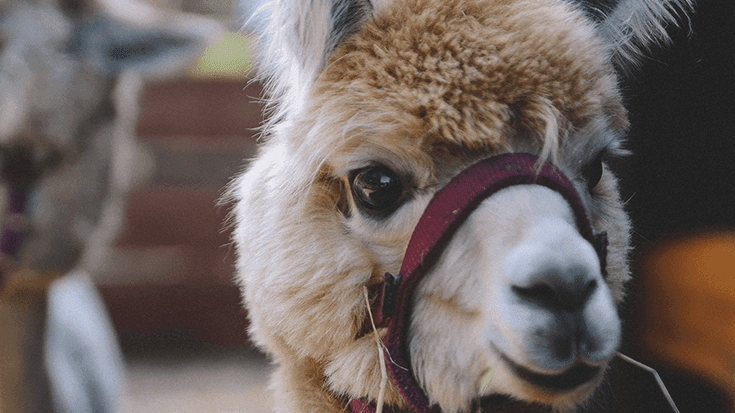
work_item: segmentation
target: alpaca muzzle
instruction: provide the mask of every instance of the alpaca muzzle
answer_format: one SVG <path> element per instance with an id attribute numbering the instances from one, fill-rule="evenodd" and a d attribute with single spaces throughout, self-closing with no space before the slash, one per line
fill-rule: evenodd
<path id="1" fill-rule="evenodd" d="M 385 346 L 387 364 L 390 374 L 408 405 L 417 413 L 439 413 L 438 407 L 430 406 L 428 398 L 414 377 L 407 346 L 408 328 L 411 316 L 411 298 L 414 290 L 438 258 L 458 228 L 483 201 L 504 188 L 516 185 L 532 184 L 545 186 L 561 194 L 572 208 L 580 235 L 595 248 L 599 259 L 601 276 L 606 277 L 606 258 L 608 241 L 605 232 L 595 234 L 583 203 L 572 182 L 554 165 L 549 162 L 538 165 L 540 157 L 526 153 L 510 153 L 490 157 L 469 167 L 455 177 L 433 197 L 415 228 L 407 248 L 399 275 L 386 274 L 383 282 L 369 288 L 373 297 L 371 307 L 377 327 L 387 327 L 388 331 Z M 546 411 L 546 407 L 518 403 L 519 406 L 504 405 L 501 411 L 535 412 Z M 361 400 L 353 400 L 350 407 L 355 412 L 372 411 L 367 403 Z M 371 326 L 370 319 L 366 319 L 364 326 Z M 361 335 L 368 332 L 369 328 L 363 328 Z M 484 412 L 492 412 L 494 408 L 486 408 Z"/>

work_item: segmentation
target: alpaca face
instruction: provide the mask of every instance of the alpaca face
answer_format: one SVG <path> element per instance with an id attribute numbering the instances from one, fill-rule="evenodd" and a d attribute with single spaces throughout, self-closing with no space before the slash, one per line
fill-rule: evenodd
<path id="1" fill-rule="evenodd" d="M 64 272 L 77 263 L 87 243 L 95 247 L 107 244 L 116 231 L 124 194 L 150 170 L 151 158 L 133 137 L 141 78 L 163 75 L 184 69 L 217 31 L 213 25 L 200 19 L 193 21 L 134 3 L 122 2 L 55 0 L 39 1 L 9 0 L 0 4 L 0 165 L 11 164 L 18 153 L 23 152 L 31 165 L 28 169 L 40 172 L 28 191 L 32 207 L 19 260 L 30 267 L 50 271 Z M 108 228 L 97 231 L 98 223 L 105 220 Z M 10 178 L 3 176 L 3 192 Z"/>
<path id="2" fill-rule="evenodd" d="M 80 63 L 78 58 L 66 51 L 68 42 L 73 34 L 73 26 L 69 18 L 56 6 L 50 3 L 13 2 L 12 7 L 2 11 L 2 18 L 3 60 L 1 80 L 3 84 L 3 103 L 0 109 L 0 140 L 4 147 L 21 144 L 36 145 L 36 157 L 52 156 L 50 152 L 71 152 L 77 125 L 82 122 L 78 118 L 90 117 L 93 110 L 108 93 L 104 90 L 110 87 L 104 75 Z"/>
<path id="3" fill-rule="evenodd" d="M 628 126 L 610 56 L 629 52 L 624 41 L 612 46 L 580 9 L 556 0 L 501 1 L 489 0 L 400 0 L 381 2 L 343 2 L 270 9 L 274 28 L 297 20 L 293 29 L 265 33 L 269 53 L 263 57 L 265 70 L 270 70 L 275 109 L 264 151 L 233 185 L 235 229 L 234 238 L 238 248 L 238 276 L 251 317 L 253 337 L 281 363 L 277 383 L 291 394 L 303 384 L 288 383 L 306 365 L 313 366 L 333 398 L 377 397 L 380 377 L 372 336 L 355 339 L 367 312 L 361 289 L 378 281 L 385 272 L 398 273 L 413 230 L 433 195 L 458 173 L 479 160 L 502 153 L 530 152 L 554 163 L 574 183 L 595 231 L 608 233 L 607 277 L 603 278 L 595 249 L 580 234 L 570 205 L 559 193 L 538 185 L 509 186 L 483 201 L 456 233 L 413 294 L 407 349 L 413 374 L 430 401 L 446 412 L 466 411 L 485 396 L 501 394 L 566 410 L 584 402 L 599 384 L 620 342 L 620 323 L 615 305 L 622 300 L 628 273 L 629 224 L 618 195 L 616 181 L 603 160 L 621 153 L 621 137 Z M 406 404 L 391 381 L 385 402 L 398 406 Z M 326 27 L 306 23 L 320 18 L 328 15 Z M 284 402 L 284 411 L 298 407 Z"/>

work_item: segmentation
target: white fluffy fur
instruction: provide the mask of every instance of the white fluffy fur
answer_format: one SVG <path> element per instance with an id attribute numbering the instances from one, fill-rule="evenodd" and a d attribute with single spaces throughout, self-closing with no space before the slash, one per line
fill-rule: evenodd
<path id="1" fill-rule="evenodd" d="M 652 46 L 668 42 L 667 25 L 679 23 L 681 17 L 693 7 L 695 0 L 621 0 L 612 13 L 607 16 L 601 25 L 600 30 L 611 45 L 614 58 L 618 64 L 625 68 L 638 64 L 645 51 Z"/>

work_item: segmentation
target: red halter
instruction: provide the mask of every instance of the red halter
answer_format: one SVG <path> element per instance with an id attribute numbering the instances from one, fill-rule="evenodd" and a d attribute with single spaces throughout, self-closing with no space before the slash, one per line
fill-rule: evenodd
<path id="1" fill-rule="evenodd" d="M 571 206 L 575 214 L 577 227 L 582 237 L 593 245 L 599 257 L 602 275 L 606 277 L 606 262 L 607 240 L 605 233 L 595 234 L 580 197 L 573 185 L 557 167 L 548 162 L 537 168 L 538 156 L 525 153 L 513 153 L 499 155 L 483 160 L 464 170 L 436 193 L 421 217 L 412 235 L 398 276 L 386 274 L 384 283 L 371 287 L 371 291 L 376 297 L 371 306 L 377 327 L 388 327 L 386 343 L 386 353 L 387 366 L 404 399 L 415 413 L 440 413 L 438 406 L 430 406 L 428 399 L 413 375 L 406 342 L 411 313 L 411 297 L 414 289 L 439 256 L 457 229 L 481 202 L 500 190 L 510 186 L 528 184 L 542 185 L 559 192 Z M 543 412 L 549 409 L 544 406 L 527 404 L 519 402 L 511 402 L 502 406 L 486 407 L 485 412 Z M 376 411 L 371 405 L 363 400 L 355 399 L 350 402 L 352 413 Z M 361 335 L 369 331 L 370 320 L 366 319 Z M 392 413 L 390 408 L 385 408 L 385 412 Z"/>

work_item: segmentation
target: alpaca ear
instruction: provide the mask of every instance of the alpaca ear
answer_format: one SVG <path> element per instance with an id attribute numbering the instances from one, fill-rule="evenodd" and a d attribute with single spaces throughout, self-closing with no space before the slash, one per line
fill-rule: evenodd
<path id="1" fill-rule="evenodd" d="M 128 70 L 139 71 L 147 77 L 159 78 L 185 70 L 203 51 L 205 47 L 211 44 L 224 34 L 223 29 L 219 24 L 205 18 L 176 12 L 156 9 L 142 3 L 131 1 L 113 0 L 104 4 L 100 1 L 97 7 L 76 7 L 75 30 L 70 46 L 71 50 L 100 71 L 116 75 Z M 66 0 L 66 3 L 80 4 L 85 2 Z"/>
<path id="2" fill-rule="evenodd" d="M 694 0 L 578 0 L 597 23 L 601 34 L 611 47 L 612 60 L 624 70 L 637 64 L 643 52 L 653 46 L 668 43 L 667 25 L 678 25 L 683 15 L 693 7 Z"/>
<path id="3" fill-rule="evenodd" d="M 330 53 L 350 34 L 358 30 L 364 21 L 372 15 L 373 7 L 369 0 L 273 0 L 268 1 L 256 0 L 252 4 L 240 7 L 246 18 L 245 28 L 254 31 L 259 40 L 259 68 L 262 76 L 270 79 L 270 95 L 277 100 L 289 96 L 285 101 L 293 101 L 306 96 L 312 82 L 327 61 Z"/>

